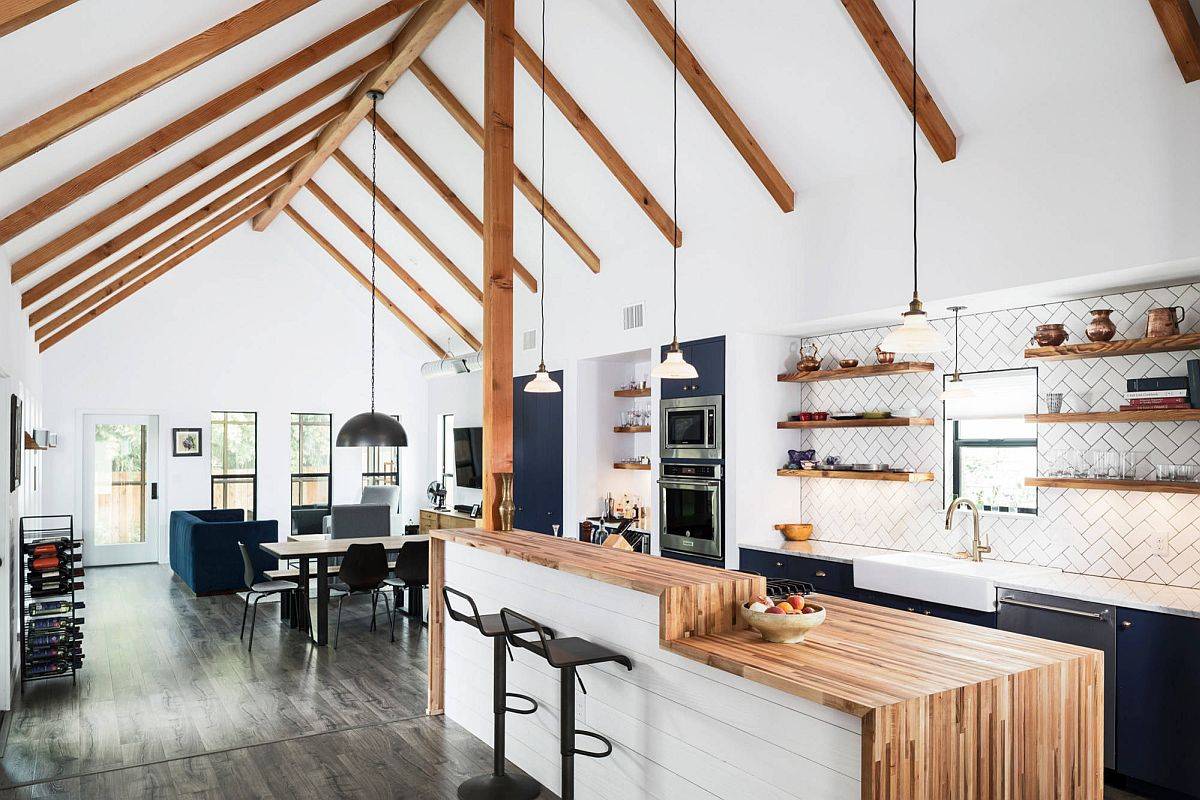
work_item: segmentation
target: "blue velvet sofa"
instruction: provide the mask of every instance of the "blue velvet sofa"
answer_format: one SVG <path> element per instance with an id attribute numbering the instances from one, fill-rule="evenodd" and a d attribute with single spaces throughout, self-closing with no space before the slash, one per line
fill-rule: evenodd
<path id="1" fill-rule="evenodd" d="M 218 509 L 212 510 L 172 511 L 170 516 L 169 547 L 170 564 L 175 573 L 198 595 L 213 594 L 244 589 L 242 559 L 237 542 L 245 542 L 250 549 L 257 572 L 256 580 L 262 580 L 262 570 L 277 568 L 277 560 L 258 548 L 259 543 L 278 541 L 278 522 L 273 520 L 245 521 L 243 511 L 239 509 Z"/>

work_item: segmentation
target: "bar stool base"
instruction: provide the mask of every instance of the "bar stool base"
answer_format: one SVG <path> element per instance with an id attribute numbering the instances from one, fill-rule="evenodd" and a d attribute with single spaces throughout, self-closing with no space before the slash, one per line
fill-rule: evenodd
<path id="1" fill-rule="evenodd" d="M 541 794 L 542 787 L 536 780 L 524 775 L 511 774 L 497 775 L 490 774 L 471 778 L 458 786 L 457 795 L 460 800 L 533 800 Z"/>

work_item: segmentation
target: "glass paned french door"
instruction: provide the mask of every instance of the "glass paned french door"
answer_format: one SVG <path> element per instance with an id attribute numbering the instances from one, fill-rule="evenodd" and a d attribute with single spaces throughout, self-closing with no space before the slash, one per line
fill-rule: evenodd
<path id="1" fill-rule="evenodd" d="M 158 417 L 143 415 L 85 415 L 84 420 L 84 513 L 85 563 L 92 565 L 139 563 L 157 561 L 159 531 L 158 518 Z"/>

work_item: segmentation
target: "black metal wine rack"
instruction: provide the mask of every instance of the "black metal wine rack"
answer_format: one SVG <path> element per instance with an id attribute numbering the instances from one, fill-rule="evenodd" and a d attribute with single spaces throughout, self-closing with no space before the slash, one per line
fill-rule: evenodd
<path id="1" fill-rule="evenodd" d="M 22 516 L 19 521 L 22 607 L 20 621 L 21 685 L 23 693 L 25 683 L 69 676 L 74 684 L 83 659 L 83 617 L 77 612 L 84 606 L 77 593 L 83 588 L 82 541 L 74 537 L 73 515 Z M 33 569 L 35 546 L 55 544 L 61 565 L 54 576 Z M 70 607 L 41 614 L 34 613 L 38 604 L 65 603 Z"/>

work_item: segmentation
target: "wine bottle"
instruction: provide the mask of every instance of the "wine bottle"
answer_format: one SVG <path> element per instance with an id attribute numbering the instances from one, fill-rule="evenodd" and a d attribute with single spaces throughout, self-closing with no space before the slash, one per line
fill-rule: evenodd
<path id="1" fill-rule="evenodd" d="M 62 550 L 70 549 L 76 546 L 78 543 L 64 537 L 40 540 L 31 542 L 26 542 L 24 546 L 24 550 L 27 554 L 38 555 L 56 554 Z"/>
<path id="2" fill-rule="evenodd" d="M 70 658 L 83 658 L 82 648 L 76 643 L 29 649 L 26 655 L 26 663 L 51 659 Z"/>
<path id="3" fill-rule="evenodd" d="M 29 630 L 37 632 L 46 632 L 58 630 L 64 630 L 84 623 L 84 618 L 58 617 L 45 617 L 30 619 L 27 626 Z"/>
<path id="4" fill-rule="evenodd" d="M 35 588 L 31 588 L 29 595 L 32 598 L 42 598 L 68 594 L 72 591 L 80 591 L 84 589 L 84 584 L 81 582 L 76 582 L 72 585 L 69 580 L 63 580 L 44 583 Z"/>
<path id="5" fill-rule="evenodd" d="M 55 632 L 27 635 L 26 640 L 27 647 L 42 647 L 60 645 L 81 640 L 82 638 L 82 633 L 76 630 L 69 630 Z"/>
<path id="6" fill-rule="evenodd" d="M 36 602 L 30 604 L 27 608 L 28 614 L 33 617 L 38 617 L 59 614 L 67 614 L 74 609 L 78 610 L 84 608 L 85 604 L 81 601 L 73 603 L 67 600 L 62 600 L 58 601 Z"/>
<path id="7" fill-rule="evenodd" d="M 41 677 L 65 674 L 70 672 L 72 668 L 77 669 L 82 668 L 82 661 L 71 659 L 59 659 L 27 665 L 25 671 L 28 676 L 35 677 Z"/>
<path id="8" fill-rule="evenodd" d="M 30 571 L 44 574 L 48 572 L 70 569 L 73 564 L 81 561 L 82 554 L 65 554 L 31 557 L 29 561 L 29 567 Z"/>

